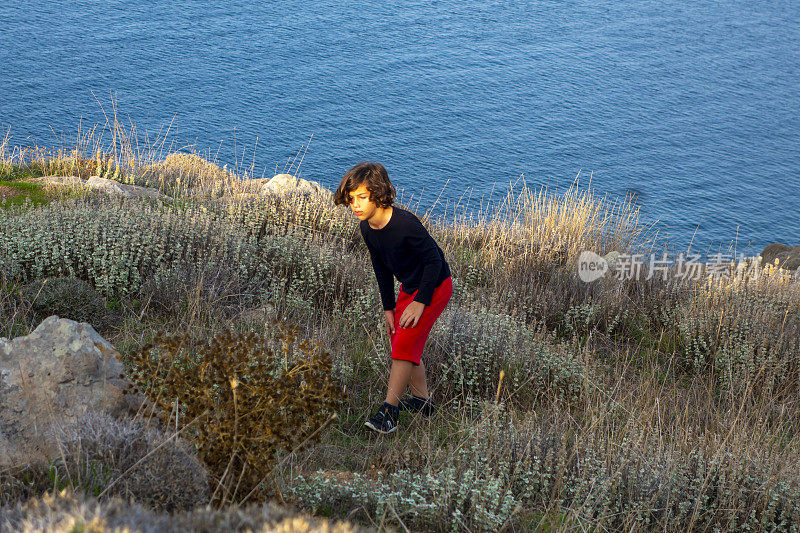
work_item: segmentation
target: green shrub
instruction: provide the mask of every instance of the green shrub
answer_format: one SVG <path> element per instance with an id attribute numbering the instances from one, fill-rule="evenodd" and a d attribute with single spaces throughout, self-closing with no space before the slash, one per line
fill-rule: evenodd
<path id="1" fill-rule="evenodd" d="M 56 315 L 80 322 L 88 322 L 99 332 L 103 332 L 115 322 L 116 315 L 107 308 L 103 296 L 99 293 L 88 283 L 80 279 L 69 277 L 52 277 L 35 280 L 24 285 L 20 289 L 19 293 L 24 302 L 29 303 L 39 322 L 50 315 Z"/>
<path id="2" fill-rule="evenodd" d="M 136 294 L 144 281 L 160 270 L 169 271 L 180 265 L 214 263 L 228 264 L 234 279 L 224 281 L 242 285 L 261 278 L 269 269 L 259 256 L 257 243 L 248 236 L 244 228 L 237 228 L 225 221 L 207 215 L 196 207 L 181 207 L 131 199 L 85 198 L 53 203 L 41 208 L 20 212 L 0 212 L 0 264 L 12 279 L 30 280 L 53 275 L 67 275 L 88 281 L 106 296 Z"/>
<path id="3" fill-rule="evenodd" d="M 583 395 L 586 370 L 579 353 L 567 342 L 556 343 L 554 336 L 546 331 L 543 326 L 529 327 L 516 317 L 491 311 L 482 306 L 461 305 L 454 303 L 444 311 L 431 332 L 430 351 L 427 356 L 428 367 L 442 369 L 437 377 L 437 387 L 441 394 L 487 399 L 494 398 L 497 393 L 500 371 L 505 372 L 501 396 L 526 407 L 544 397 L 576 400 Z"/>
<path id="4" fill-rule="evenodd" d="M 422 470 L 401 469 L 376 476 L 343 472 L 332 474 L 322 470 L 294 477 L 288 490 L 301 506 L 314 510 L 329 509 L 341 516 L 354 514 L 373 521 L 382 519 L 408 528 L 428 531 L 497 530 L 504 526 L 515 531 L 520 510 L 569 516 L 583 525 L 593 524 L 604 530 L 623 531 L 638 530 L 667 531 L 706 530 L 795 531 L 800 530 L 800 485 L 767 458 L 755 456 L 750 450 L 733 447 L 704 446 L 685 452 L 629 441 L 610 427 L 580 427 L 571 416 L 544 418 L 531 413 L 520 419 L 502 404 L 486 401 L 479 403 L 479 416 L 469 423 L 456 441 L 430 457 Z"/>
<path id="5" fill-rule="evenodd" d="M 508 519 L 518 503 L 509 489 L 502 489 L 503 480 L 469 468 L 461 470 L 450 468 L 438 472 L 421 474 L 403 470 L 388 475 L 376 482 L 355 472 L 350 481 L 344 481 L 326 477 L 323 470 L 312 476 L 296 476 L 290 491 L 300 504 L 317 512 L 322 508 L 341 510 L 359 509 L 359 516 L 377 518 L 385 517 L 388 521 L 399 525 L 398 519 L 407 527 L 428 531 L 498 531 Z"/>
<path id="6" fill-rule="evenodd" d="M 349 309 L 348 302 L 362 292 L 368 259 L 366 253 L 356 261 L 342 261 L 353 250 L 352 242 L 327 234 L 312 234 L 290 222 L 291 215 L 287 212 L 252 217 L 220 212 L 198 205 L 165 204 L 134 199 L 83 198 L 50 204 L 46 207 L 22 211 L 0 212 L 0 267 L 10 279 L 27 281 L 48 276 L 65 275 L 86 280 L 107 296 L 152 296 L 154 305 L 166 312 L 180 314 L 188 292 L 199 292 L 201 300 L 216 308 L 228 308 L 232 313 L 261 299 L 290 303 L 296 300 L 309 310 L 327 311 Z M 288 220 L 286 226 L 280 223 L 281 216 Z"/>

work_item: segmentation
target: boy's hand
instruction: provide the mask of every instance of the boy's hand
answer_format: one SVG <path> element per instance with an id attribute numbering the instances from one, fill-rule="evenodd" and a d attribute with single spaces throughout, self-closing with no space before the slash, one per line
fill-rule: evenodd
<path id="1" fill-rule="evenodd" d="M 425 304 L 413 300 L 405 309 L 398 323 L 399 327 L 405 328 L 408 327 L 415 327 L 417 324 L 425 307 Z"/>
<path id="2" fill-rule="evenodd" d="M 385 310 L 385 317 L 386 321 L 387 333 L 390 335 L 395 332 L 394 323 L 394 310 Z"/>

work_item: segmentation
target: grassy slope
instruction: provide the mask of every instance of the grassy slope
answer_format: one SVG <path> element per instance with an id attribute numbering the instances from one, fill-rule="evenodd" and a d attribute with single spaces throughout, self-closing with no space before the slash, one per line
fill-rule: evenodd
<path id="1" fill-rule="evenodd" d="M 520 505 L 505 524 L 511 531 L 536 528 L 573 530 L 601 520 L 609 529 L 627 529 L 637 524 L 643 510 L 650 513 L 651 526 L 735 528 L 735 521 L 761 508 L 759 491 L 751 491 L 747 480 L 760 480 L 760 490 L 778 483 L 796 484 L 799 444 L 796 422 L 800 409 L 793 397 L 746 387 L 737 395 L 726 389 L 713 362 L 717 347 L 706 353 L 712 364 L 693 367 L 687 354 L 700 339 L 724 347 L 727 330 L 733 333 L 766 311 L 754 303 L 749 315 L 731 324 L 685 297 L 635 283 L 619 301 L 604 301 L 597 314 L 582 305 L 585 294 L 552 276 L 566 260 L 557 253 L 539 249 L 533 261 L 514 267 L 494 224 L 485 224 L 476 230 L 457 225 L 452 231 L 440 226 L 433 232 L 453 262 L 453 272 L 493 310 L 542 322 L 558 341 L 581 353 L 588 366 L 582 392 L 571 400 L 544 388 L 536 404 L 518 405 L 503 390 L 509 406 L 501 416 L 484 404 L 471 404 L 464 389 L 453 388 L 452 376 L 438 373 L 451 355 L 431 346 L 430 376 L 444 405 L 433 421 L 403 414 L 400 435 L 389 440 L 366 433 L 361 424 L 371 408 L 381 400 L 386 377 L 385 361 L 371 367 L 373 341 L 362 330 L 351 331 L 331 317 L 296 311 L 310 334 L 344 348 L 335 354 L 352 356 L 351 398 L 340 413 L 339 422 L 327 431 L 320 445 L 303 450 L 276 473 L 287 498 L 333 516 L 346 516 L 368 502 L 351 481 L 330 485 L 312 485 L 321 496 L 319 503 L 291 489 L 296 470 L 313 477 L 318 469 L 329 471 L 322 478 L 355 472 L 367 476 L 373 488 L 407 486 L 412 483 L 399 475 L 430 472 L 445 479 L 445 465 L 456 464 L 462 477 L 465 465 L 480 465 L 481 457 L 509 460 L 516 441 L 540 446 L 530 457 L 544 457 L 556 447 L 564 456 L 549 471 L 542 466 L 536 472 L 545 477 L 531 499 L 517 498 Z M 180 307 L 160 314 L 142 304 L 143 298 L 119 298 L 118 303 L 127 320 L 106 337 L 125 354 L 133 350 L 156 329 L 214 331 L 229 325 L 256 331 L 262 323 L 244 310 L 223 320 L 212 300 L 194 297 L 188 290 Z M 590 226 L 578 202 L 567 200 L 560 211 L 538 204 L 523 209 L 544 219 L 536 242 L 547 243 L 557 232 L 568 257 L 587 244 L 580 233 Z M 4 174 L 5 183 L 33 199 L 42 192 L 19 181 L 37 172 L 34 167 L 13 167 Z M 647 484 L 659 486 L 670 499 L 690 502 L 686 518 L 666 516 L 655 508 L 664 504 L 658 492 L 648 493 Z M 570 454 L 598 454 L 599 464 L 586 463 L 582 469 L 593 474 L 592 486 L 583 486 L 580 472 L 570 470 Z M 654 320 L 653 315 L 678 306 L 686 316 L 698 316 L 696 324 Z M 395 526 L 421 512 L 411 503 L 395 507 Z M 788 299 L 789 335 L 796 335 L 799 319 L 795 300 Z M 492 482 L 493 477 L 454 478 L 453 487 Z M 508 265 L 498 283 L 485 273 L 496 264 Z M 446 515 L 425 522 L 430 530 L 447 529 Z M 483 342 L 493 347 L 483 356 L 498 357 L 499 344 L 488 335 Z M 644 474 L 626 474 L 622 480 L 614 475 L 636 464 Z M 510 302 L 503 297 L 507 286 L 518 290 Z M 498 384 L 496 373 L 489 378 L 489 391 Z M 731 309 L 743 308 L 746 303 L 732 300 Z M 341 261 L 363 260 L 357 252 Z M 766 462 L 753 462 L 749 456 L 764 456 Z M 539 292 L 523 296 L 522 286 Z M 609 327 L 612 319 L 622 316 L 617 327 Z M 715 461 L 727 457 L 721 470 Z M 767 286 L 758 296 L 776 290 Z M 359 515 L 367 523 L 377 518 Z M 291 302 L 281 309 L 292 313 Z"/>

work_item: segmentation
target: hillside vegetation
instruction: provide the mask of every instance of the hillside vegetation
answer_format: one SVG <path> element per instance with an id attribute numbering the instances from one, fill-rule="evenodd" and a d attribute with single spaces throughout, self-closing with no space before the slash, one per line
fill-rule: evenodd
<path id="1" fill-rule="evenodd" d="M 134 530 L 167 519 L 187 524 L 220 512 L 233 527 L 273 527 L 276 521 L 231 521 L 231 514 L 259 501 L 298 507 L 310 515 L 347 520 L 351 525 L 403 531 L 461 531 L 800 530 L 800 395 L 800 286 L 787 272 L 756 264 L 727 278 L 679 280 L 677 276 L 580 281 L 575 264 L 580 252 L 657 252 L 632 204 L 610 202 L 574 188 L 560 195 L 523 188 L 471 220 L 459 213 L 439 220 L 417 213 L 445 253 L 453 274 L 453 298 L 432 331 L 424 353 L 430 389 L 441 407 L 431 419 L 403 412 L 398 433 L 387 438 L 370 433 L 362 424 L 384 397 L 390 359 L 377 284 L 354 217 L 343 207 L 299 196 L 237 196 L 248 173 L 227 171 L 195 154 L 138 153 L 120 128 L 111 148 L 94 145 L 85 137 L 71 153 L 3 149 L 0 183 L 5 191 L 0 217 L 0 337 L 28 335 L 46 313 L 28 288 L 44 278 L 78 278 L 97 291 L 113 318 L 95 326 L 121 352 L 136 386 L 166 407 L 155 415 L 195 445 L 211 476 L 200 514 L 166 516 L 143 500 L 129 505 Z M 3 515 L 34 530 L 43 505 L 78 523 L 122 506 L 102 479 L 54 478 L 59 469 L 46 465 L 1 474 Z M 159 188 L 168 200 L 110 198 L 86 191 L 30 189 L 25 179 L 50 174 L 89 176 L 99 173 L 125 183 Z M 61 464 L 113 461 L 107 453 L 87 458 L 65 449 Z M 216 417 L 206 428 L 186 427 L 197 414 Z M 181 355 L 184 346 L 217 346 L 196 357 Z M 197 371 L 200 360 L 221 378 L 209 381 Z M 178 361 L 179 375 L 158 369 L 161 361 Z M 308 379 L 292 381 L 289 365 L 307 372 Z M 178 404 L 190 414 L 176 419 L 166 406 Z M 268 397 L 272 408 L 239 408 Z M 53 489 L 67 489 L 72 496 L 54 500 Z M 265 418 L 244 418 L 257 411 Z"/>

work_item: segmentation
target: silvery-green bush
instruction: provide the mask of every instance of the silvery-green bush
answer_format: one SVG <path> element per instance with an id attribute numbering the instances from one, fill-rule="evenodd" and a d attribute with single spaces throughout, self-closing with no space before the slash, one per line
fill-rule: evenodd
<path id="1" fill-rule="evenodd" d="M 542 397 L 577 399 L 583 394 L 587 371 L 578 351 L 569 343 L 556 341 L 554 336 L 541 327 L 529 326 L 516 317 L 490 310 L 481 305 L 465 303 L 452 300 L 430 333 L 428 365 L 441 368 L 436 386 L 448 388 L 447 394 L 488 399 L 496 396 L 500 371 L 505 373 L 501 397 L 511 396 L 511 400 L 526 406 Z"/>
<path id="2" fill-rule="evenodd" d="M 789 476 L 783 477 L 766 455 L 758 457 L 749 450 L 731 447 L 697 448 L 685 453 L 675 450 L 658 449 L 657 443 L 635 443 L 624 438 L 618 443 L 604 431 L 593 432 L 591 428 L 571 427 L 568 416 L 559 419 L 543 419 L 531 414 L 523 420 L 515 420 L 501 409 L 487 419 L 487 426 L 476 441 L 474 456 L 488 458 L 487 466 L 494 475 L 506 476 L 515 497 L 527 507 L 542 509 L 556 507 L 589 523 L 613 530 L 751 530 L 800 531 L 800 485 Z"/>
<path id="3" fill-rule="evenodd" d="M 206 216 L 194 207 L 185 208 L 134 200 L 112 200 L 94 198 L 51 203 L 36 209 L 16 210 L 1 214 L 0 262 L 11 276 L 27 280 L 52 275 L 67 275 L 87 280 L 106 295 L 131 293 L 160 268 L 169 268 L 184 263 L 197 263 L 215 259 L 239 259 L 239 271 L 251 277 L 264 271 L 255 254 L 256 242 L 222 220 Z"/>
<path id="4" fill-rule="evenodd" d="M 530 475 L 530 471 L 509 470 L 508 457 L 498 457 L 497 450 L 486 439 L 487 435 L 498 435 L 497 430 L 509 429 L 507 415 L 501 414 L 504 408 L 495 406 L 490 402 L 478 401 L 478 410 L 481 415 L 476 423 L 467 428 L 464 439 L 441 454 L 439 459 L 423 470 L 401 469 L 375 478 L 354 472 L 344 479 L 340 476 L 331 476 L 321 469 L 312 474 L 294 476 L 287 490 L 300 505 L 314 511 L 332 512 L 336 514 L 354 513 L 364 519 L 381 519 L 416 530 L 444 532 L 470 531 L 496 531 L 507 525 L 523 504 L 524 488 L 537 483 Z"/>
<path id="5" fill-rule="evenodd" d="M 361 474 L 354 473 L 351 480 L 344 481 L 326 477 L 321 470 L 311 476 L 298 475 L 289 490 L 291 494 L 303 506 L 316 512 L 322 509 L 359 509 L 374 518 L 385 517 L 389 522 L 396 523 L 398 518 L 408 527 L 428 531 L 456 532 L 465 530 L 480 531 L 497 531 L 509 518 L 518 504 L 509 489 L 503 489 L 503 481 L 470 468 L 460 470 L 447 468 L 435 473 L 416 473 L 404 470 L 395 472 L 376 482 Z"/>
<path id="6" fill-rule="evenodd" d="M 284 299 L 301 298 L 310 305 L 325 308 L 342 307 L 364 283 L 366 260 L 342 261 L 355 247 L 351 241 L 326 234 L 319 235 L 290 223 L 298 217 L 284 211 L 285 224 L 271 224 L 265 216 L 244 218 L 199 204 L 90 197 L 53 203 L 37 208 L 18 209 L 0 212 L 0 266 L 10 279 L 25 281 L 48 276 L 70 276 L 86 280 L 105 295 L 136 295 L 144 285 L 167 306 L 179 302 L 189 283 L 203 282 L 206 301 L 234 306 L 249 305 L 253 299 Z"/>
<path id="7" fill-rule="evenodd" d="M 738 394 L 748 388 L 767 395 L 789 393 L 800 389 L 797 377 L 800 367 L 800 288 L 788 286 L 778 291 L 767 287 L 724 286 L 705 288 L 678 306 L 671 314 L 672 327 L 677 331 L 683 347 L 679 359 L 684 367 L 694 371 L 713 371 L 720 390 Z"/>
<path id="8" fill-rule="evenodd" d="M 759 457 L 744 449 L 703 447 L 685 453 L 628 441 L 610 442 L 606 432 L 576 427 L 568 415 L 560 419 L 540 418 L 532 414 L 521 420 L 501 404 L 480 402 L 481 416 L 471 422 L 457 443 L 438 453 L 422 470 L 402 469 L 373 479 L 366 475 L 332 476 L 323 471 L 295 477 L 288 491 L 304 507 L 344 515 L 365 510 L 372 520 L 382 517 L 391 522 L 430 531 L 491 530 L 515 520 L 521 510 L 575 517 L 580 523 L 617 531 L 643 530 L 800 531 L 800 483 L 776 469 L 767 456 Z"/>

